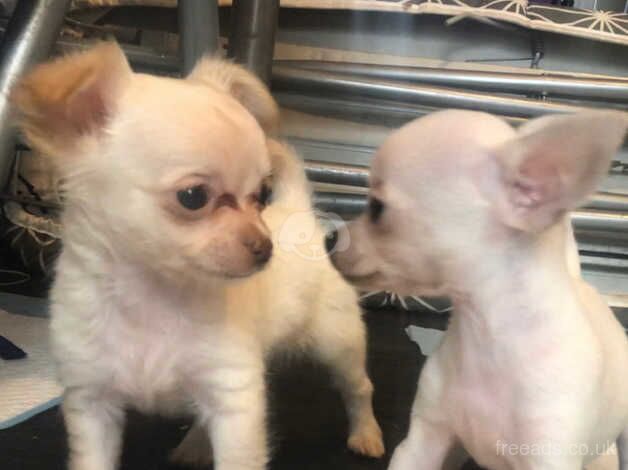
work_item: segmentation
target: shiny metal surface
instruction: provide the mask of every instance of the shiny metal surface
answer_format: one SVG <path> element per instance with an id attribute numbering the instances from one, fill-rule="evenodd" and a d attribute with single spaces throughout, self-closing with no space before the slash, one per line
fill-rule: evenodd
<path id="1" fill-rule="evenodd" d="M 392 127 L 397 127 L 413 119 L 431 112 L 433 108 L 424 107 L 368 98 L 349 99 L 324 96 L 315 96 L 285 91 L 274 91 L 273 94 L 281 106 L 287 108 L 325 117 L 345 118 L 351 120 L 357 120 L 365 122 L 385 123 Z"/>
<path id="2" fill-rule="evenodd" d="M 278 61 L 276 65 L 326 72 L 347 74 L 375 79 L 403 81 L 424 84 L 484 91 L 520 94 L 532 94 L 585 99 L 599 99 L 617 102 L 628 102 L 628 80 L 618 80 L 586 79 L 549 74 L 537 75 L 443 69 L 422 67 L 408 67 L 330 62 L 320 61 Z"/>
<path id="3" fill-rule="evenodd" d="M 320 192 L 314 193 L 314 204 L 319 211 L 329 212 L 343 216 L 346 218 L 354 217 L 363 212 L 366 207 L 367 201 L 366 197 L 342 193 Z"/>
<path id="4" fill-rule="evenodd" d="M 624 213 L 611 212 L 607 211 L 579 210 L 572 213 L 572 221 L 576 229 L 595 231 L 602 231 L 615 233 L 623 235 L 628 239 L 628 214 Z"/>
<path id="5" fill-rule="evenodd" d="M 377 80 L 332 73 L 301 69 L 285 66 L 274 66 L 273 71 L 273 86 L 280 90 L 297 90 L 312 93 L 332 93 L 347 96 L 363 96 L 418 105 L 480 110 L 497 114 L 521 117 L 530 117 L 550 113 L 566 113 L 575 112 L 582 109 L 581 107 L 535 100 L 516 98 L 509 98 L 492 95 L 460 91 L 456 89 L 422 86 L 385 80 Z"/>
<path id="6" fill-rule="evenodd" d="M 624 212 L 628 214 L 628 195 L 605 192 L 599 192 L 594 194 L 585 205 L 585 208 L 606 211 Z"/>
<path id="7" fill-rule="evenodd" d="M 228 55 L 254 72 L 266 83 L 270 83 L 274 46 L 279 10 L 279 0 L 234 0 L 231 13 L 232 21 L 228 51 Z"/>
<path id="8" fill-rule="evenodd" d="M 376 111 L 400 121 L 408 120 L 440 107 L 459 107 L 489 111 L 505 116 L 514 124 L 520 124 L 524 118 L 554 112 L 572 112 L 581 109 L 580 107 L 531 99 L 526 99 L 496 96 L 492 94 L 468 93 L 456 89 L 418 86 L 391 81 L 374 80 L 357 76 L 352 77 L 280 65 L 288 62 L 278 62 L 273 68 L 273 84 L 279 100 L 287 107 L 322 114 L 331 111 L 337 114 L 371 114 Z M 179 69 L 179 58 L 168 55 L 161 55 L 147 49 L 133 46 L 123 46 L 132 65 L 138 69 L 170 73 L 177 73 Z M 86 43 L 66 39 L 59 41 L 57 46 L 62 51 L 67 52 L 88 47 Z M 315 92 L 322 90 L 341 93 L 342 97 L 334 96 L 321 96 Z M 626 82 L 621 80 L 608 80 L 609 87 L 616 82 L 626 87 Z M 582 95 L 583 99 L 593 98 Z"/>
<path id="9" fill-rule="evenodd" d="M 125 44 L 121 46 L 134 69 L 142 71 L 147 71 L 175 75 L 179 75 L 181 71 L 181 64 L 178 56 L 157 53 L 144 47 Z M 60 53 L 65 54 L 89 49 L 96 43 L 93 41 L 79 41 L 67 38 L 61 38 L 56 43 L 55 50 Z"/>
<path id="10" fill-rule="evenodd" d="M 177 9 L 180 41 L 180 58 L 183 75 L 187 75 L 202 56 L 207 53 L 214 53 L 218 50 L 219 40 L 218 0 L 179 0 Z"/>
<path id="11" fill-rule="evenodd" d="M 33 64 L 46 58 L 50 52 L 59 33 L 65 13 L 71 0 L 20 0 L 17 4 L 0 46 L 0 187 L 4 187 L 7 181 L 14 155 L 15 141 L 15 130 L 10 118 L 10 106 L 8 99 L 11 88 L 20 75 Z"/>
<path id="12" fill-rule="evenodd" d="M 359 187 L 368 187 L 369 183 L 368 181 L 369 169 L 339 164 L 333 164 L 307 161 L 305 165 L 306 174 L 311 181 L 318 182 L 341 185 L 345 185 Z"/>
<path id="13" fill-rule="evenodd" d="M 277 91 L 273 94 L 281 106 L 286 108 L 300 111 L 324 117 L 332 117 L 362 122 L 388 126 L 392 128 L 399 127 L 409 121 L 439 109 L 437 108 L 406 104 L 392 101 L 358 97 L 346 98 L 337 98 L 326 96 L 310 96 L 288 92 Z M 501 116 L 513 126 L 518 126 L 527 121 L 524 117 Z"/>

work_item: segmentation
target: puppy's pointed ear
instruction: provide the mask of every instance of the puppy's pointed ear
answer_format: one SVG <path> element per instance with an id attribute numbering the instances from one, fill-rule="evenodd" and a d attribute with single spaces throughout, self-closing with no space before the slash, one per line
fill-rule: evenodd
<path id="1" fill-rule="evenodd" d="M 103 43 L 87 51 L 64 57 L 38 66 L 20 80 L 12 90 L 10 98 L 18 114 L 18 124 L 26 138 L 33 147 L 46 154 L 56 157 L 61 157 L 72 153 L 84 137 L 94 135 L 101 131 L 109 117 L 113 112 L 119 94 L 132 74 L 130 67 L 121 49 L 114 43 Z"/>
<path id="2" fill-rule="evenodd" d="M 264 131 L 269 134 L 273 134 L 277 132 L 279 125 L 279 112 L 277 104 L 264 83 L 252 73 L 243 67 L 232 62 L 216 57 L 206 57 L 199 61 L 187 78 L 189 80 L 201 83 L 217 88 L 230 94 L 244 106 L 256 119 Z"/>
<path id="3" fill-rule="evenodd" d="M 494 202 L 501 221 L 510 227 L 529 232 L 540 232 L 554 223 L 566 212 L 580 205 L 603 178 L 608 170 L 610 162 L 622 143 L 628 126 L 628 115 L 620 112 L 606 111 L 591 111 L 570 115 L 544 117 L 530 121 L 519 130 L 519 136 L 497 149 L 494 154 L 490 200 Z"/>

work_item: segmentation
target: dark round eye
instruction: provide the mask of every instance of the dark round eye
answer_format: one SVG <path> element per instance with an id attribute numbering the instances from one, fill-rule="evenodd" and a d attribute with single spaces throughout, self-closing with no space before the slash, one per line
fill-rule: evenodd
<path id="1" fill-rule="evenodd" d="M 379 219 L 384 209 L 384 205 L 381 200 L 372 197 L 369 201 L 369 215 L 371 222 L 376 223 Z"/>
<path id="2" fill-rule="evenodd" d="M 260 205 L 265 206 L 269 204 L 271 200 L 272 196 L 272 189 L 269 184 L 265 183 L 261 186 L 261 189 L 258 198 L 257 198 Z"/>
<path id="3" fill-rule="evenodd" d="M 181 190 L 177 192 L 177 198 L 180 204 L 185 208 L 189 210 L 198 210 L 206 206 L 208 201 L 208 191 L 206 186 L 202 185 L 199 185 Z"/>

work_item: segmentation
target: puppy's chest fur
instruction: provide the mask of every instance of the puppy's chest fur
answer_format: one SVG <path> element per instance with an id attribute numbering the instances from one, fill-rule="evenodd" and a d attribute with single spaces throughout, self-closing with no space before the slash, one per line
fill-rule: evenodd
<path id="1" fill-rule="evenodd" d="M 93 312 L 77 311 L 59 306 L 54 313 L 53 335 L 64 382 L 94 385 L 118 401 L 142 410 L 169 412 L 181 409 L 191 400 L 197 387 L 194 371 L 211 369 L 211 327 L 203 317 L 207 314 L 197 307 L 197 311 L 181 300 L 173 298 L 146 283 L 124 278 L 113 286 L 99 286 L 100 296 L 92 304 L 98 310 Z"/>
<path id="2" fill-rule="evenodd" d="M 158 306 L 152 302 L 134 311 L 127 311 L 119 306 L 117 314 L 112 312 L 109 328 L 103 331 L 103 344 L 105 351 L 103 367 L 109 367 L 112 381 L 107 386 L 140 409 L 155 409 L 158 403 L 160 408 L 180 407 L 185 399 L 186 385 L 190 380 L 188 372 L 189 363 L 196 359 L 198 348 L 193 348 L 195 333 L 180 317 L 178 312 L 162 311 L 163 307 Z"/>
<path id="3" fill-rule="evenodd" d="M 618 430 L 618 425 L 609 423 L 608 415 L 601 420 L 613 430 L 602 432 L 575 431 L 585 422 L 590 428 L 599 415 L 600 374 L 594 339 L 584 318 L 573 313 L 565 319 L 558 313 L 531 320 L 525 311 L 512 311 L 497 330 L 472 329 L 473 319 L 466 318 L 463 324 L 460 317 L 451 326 L 450 335 L 439 352 L 441 363 L 446 365 L 441 371 L 445 385 L 442 400 L 447 403 L 448 418 L 460 440 L 481 465 L 491 468 L 503 468 L 509 459 L 518 459 L 517 455 L 499 453 L 498 443 L 522 443 L 527 444 L 553 442 L 584 442 L 592 448 L 610 440 Z M 623 416 L 624 412 L 618 410 L 614 413 Z"/>

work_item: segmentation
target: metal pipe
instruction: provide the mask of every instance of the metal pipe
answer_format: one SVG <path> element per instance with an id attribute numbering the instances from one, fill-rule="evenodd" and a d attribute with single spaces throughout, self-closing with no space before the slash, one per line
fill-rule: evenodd
<path id="1" fill-rule="evenodd" d="M 207 53 L 214 53 L 218 50 L 219 40 L 218 0 L 178 0 L 178 21 L 180 44 L 180 56 L 183 75 L 187 75 L 202 56 Z"/>
<path id="2" fill-rule="evenodd" d="M 482 110 L 491 113 L 523 117 L 537 116 L 549 113 L 570 113 L 584 109 L 579 107 L 535 100 L 502 97 L 486 94 L 464 92 L 448 88 L 420 86 L 389 81 L 363 78 L 310 70 L 306 70 L 285 66 L 275 66 L 273 70 L 273 86 L 280 90 L 303 90 L 316 93 L 336 93 L 345 95 L 349 94 L 422 105 L 453 108 Z"/>
<path id="3" fill-rule="evenodd" d="M 309 180 L 315 182 L 351 186 L 358 188 L 369 188 L 369 169 L 361 166 L 350 165 L 312 161 L 306 161 L 305 166 L 305 170 Z M 597 192 L 590 197 L 584 208 L 600 211 L 613 212 L 624 212 L 628 215 L 628 195 L 608 192 Z"/>
<path id="4" fill-rule="evenodd" d="M 599 192 L 591 196 L 591 197 L 584 207 L 588 209 L 607 211 L 624 212 L 628 214 L 628 195 L 605 192 Z"/>
<path id="5" fill-rule="evenodd" d="M 553 76 L 549 74 L 538 75 L 445 69 L 422 67 L 409 67 L 317 61 L 277 61 L 276 66 L 288 66 L 302 69 L 359 76 L 373 79 L 392 80 L 493 92 L 546 95 L 584 99 L 596 99 L 628 102 L 628 80 L 610 80 L 587 78 Z"/>
<path id="6" fill-rule="evenodd" d="M 345 96 L 339 98 L 318 96 L 314 99 L 305 95 L 281 91 L 290 87 L 289 82 L 280 84 L 280 76 L 277 83 L 281 88 L 277 94 L 280 100 L 285 103 L 287 107 L 293 107 L 299 109 L 310 108 L 314 111 L 318 110 L 323 113 L 330 109 L 340 112 L 344 109 L 348 112 L 369 114 L 376 109 L 400 120 L 407 120 L 430 111 L 434 106 L 442 106 L 442 100 L 438 100 L 438 95 L 449 95 L 449 89 L 427 88 L 427 90 L 438 90 L 435 103 L 430 105 L 421 102 L 422 106 L 395 101 L 396 95 L 390 96 L 394 99 L 375 99 L 347 100 Z M 176 74 L 180 71 L 179 58 L 175 56 L 160 54 L 145 48 L 125 44 L 123 48 L 132 65 L 138 69 Z M 565 105 L 546 103 L 536 100 L 515 100 L 516 104 L 522 102 L 527 106 L 533 106 L 537 114 L 551 111 L 557 107 L 566 108 L 570 111 L 579 108 Z M 67 39 L 63 39 L 58 42 L 57 47 L 61 52 L 70 52 L 89 48 L 91 43 Z M 514 99 L 506 97 L 497 97 L 498 103 L 504 107 Z M 473 94 L 472 97 L 481 99 L 480 106 L 486 98 L 495 98 L 491 95 Z M 603 81 L 611 86 L 616 82 L 624 86 L 626 82 L 621 80 L 614 80 L 610 79 Z M 272 68 L 280 74 L 285 66 L 277 65 Z M 521 117 L 508 117 L 514 123 L 522 122 Z M 555 80 L 563 80 L 568 85 L 572 80 L 558 76 Z M 290 73 L 308 72 L 289 67 Z M 392 83 L 393 90 L 399 83 Z M 510 74 L 501 74 L 508 78 Z M 278 60 L 278 64 L 285 63 Z M 547 106 L 552 109 L 546 111 Z M 546 75 L 553 79 L 551 74 Z"/>
<path id="7" fill-rule="evenodd" d="M 628 238 L 628 214 L 624 214 L 605 211 L 577 210 L 572 213 L 571 217 L 575 230 L 598 231 L 602 231 L 617 234 L 625 234 Z M 367 199 L 365 196 L 342 193 L 316 193 L 314 199 L 315 204 L 320 208 L 327 211 L 339 213 L 345 215 L 356 215 L 362 212 L 367 206 Z"/>
<path id="8" fill-rule="evenodd" d="M 364 196 L 360 196 L 342 193 L 316 192 L 314 195 L 313 202 L 316 208 L 322 211 L 336 213 L 349 217 L 358 215 L 364 211 L 366 207 L 366 199 Z"/>
<path id="9" fill-rule="evenodd" d="M 131 64 L 136 70 L 158 72 L 175 75 L 180 75 L 181 67 L 179 57 L 172 55 L 158 53 L 145 47 L 130 45 L 120 45 L 124 51 L 127 58 Z M 66 54 L 74 52 L 87 50 L 93 46 L 97 42 L 89 41 L 79 41 L 71 39 L 63 38 L 57 41 L 55 51 L 62 54 Z"/>
<path id="10" fill-rule="evenodd" d="M 345 185 L 359 187 L 368 187 L 369 183 L 368 179 L 369 171 L 367 168 L 363 168 L 339 164 L 333 164 L 308 161 L 305 165 L 305 169 L 307 176 L 310 181 L 332 184 Z"/>
<path id="11" fill-rule="evenodd" d="M 235 58 L 236 62 L 243 64 L 257 75 L 266 83 L 270 81 L 279 8 L 279 0 L 234 0 L 231 11 L 232 23 L 229 41 L 228 56 Z"/>
<path id="12" fill-rule="evenodd" d="M 618 234 L 622 234 L 628 238 L 628 214 L 615 213 L 603 211 L 579 210 L 572 213 L 572 222 L 576 230 L 580 230 L 603 231 Z"/>
<path id="13" fill-rule="evenodd" d="M 355 99 L 337 98 L 325 96 L 310 96 L 294 93 L 277 91 L 272 94 L 282 107 L 325 117 L 345 118 L 349 120 L 388 126 L 392 128 L 398 127 L 416 118 L 435 111 L 439 108 L 412 105 L 386 100 L 381 100 L 366 98 Z M 501 116 L 508 122 L 515 127 L 525 123 L 528 119 L 517 117 Z"/>
<path id="14" fill-rule="evenodd" d="M 48 56 L 60 31 L 70 0 L 20 0 L 16 6 L 0 45 L 0 189 L 6 185 L 13 160 L 15 148 L 15 131 L 10 118 L 10 105 L 8 98 L 11 88 L 21 74 L 33 64 L 42 60 Z"/>
<path id="15" fill-rule="evenodd" d="M 272 94 L 282 107 L 325 117 L 347 118 L 351 120 L 359 119 L 364 122 L 374 122 L 380 125 L 384 123 L 393 127 L 397 127 L 413 119 L 431 112 L 435 109 L 386 101 L 364 98 L 357 100 L 352 100 L 323 96 L 311 96 L 288 92 L 277 91 Z"/>

